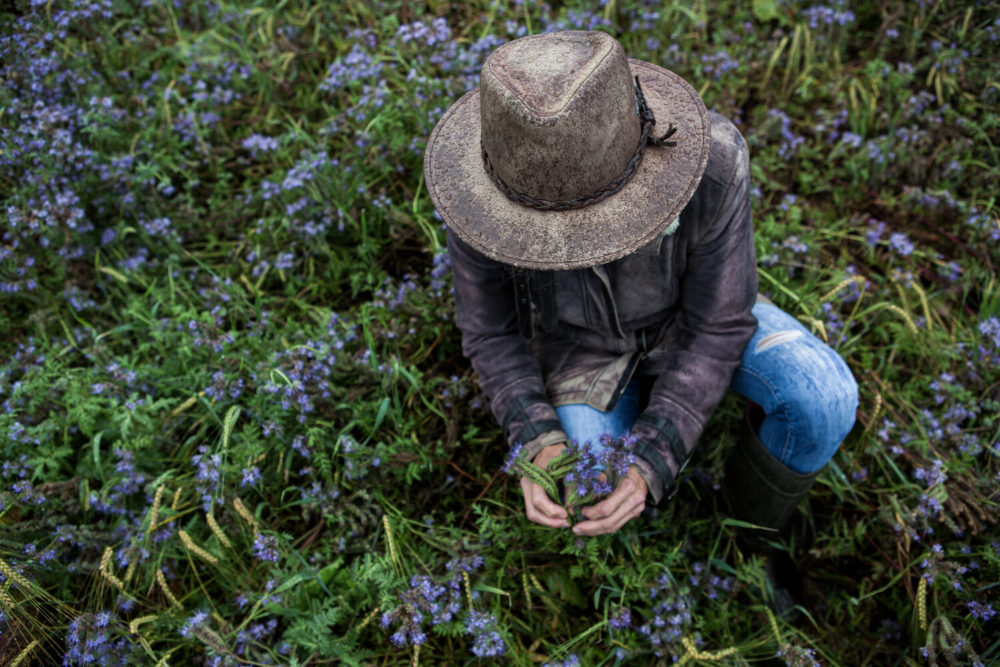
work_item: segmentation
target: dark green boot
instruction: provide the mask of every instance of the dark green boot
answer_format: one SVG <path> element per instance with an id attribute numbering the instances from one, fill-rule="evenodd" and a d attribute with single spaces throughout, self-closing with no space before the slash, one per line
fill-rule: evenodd
<path id="1" fill-rule="evenodd" d="M 744 420 L 740 441 L 726 462 L 725 485 L 731 512 L 736 519 L 763 527 L 759 529 L 739 528 L 739 540 L 741 549 L 767 557 L 768 574 L 773 588 L 775 609 L 781 613 L 790 610 L 801 593 L 801 578 L 787 551 L 774 548 L 768 543 L 778 541 L 781 529 L 785 527 L 798 505 L 811 489 L 820 472 L 801 474 L 794 471 L 775 458 L 761 443 L 748 412 Z"/>
<path id="2" fill-rule="evenodd" d="M 740 441 L 726 462 L 725 483 L 731 511 L 737 519 L 758 525 L 770 530 L 743 529 L 742 536 L 754 552 L 763 551 L 769 548 L 765 541 L 776 541 L 779 532 L 788 521 L 801 501 L 811 489 L 820 472 L 801 474 L 794 471 L 779 461 L 764 447 L 752 425 L 749 415 L 744 419 Z"/>

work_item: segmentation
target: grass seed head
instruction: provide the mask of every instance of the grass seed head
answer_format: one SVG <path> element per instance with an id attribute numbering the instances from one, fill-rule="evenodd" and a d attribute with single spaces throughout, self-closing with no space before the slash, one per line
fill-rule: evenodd
<path id="1" fill-rule="evenodd" d="M 0 585 L 0 605 L 5 613 L 6 614 L 12 613 L 15 607 L 15 602 L 10 596 L 7 591 L 7 584 L 3 585 Z"/>
<path id="2" fill-rule="evenodd" d="M 154 621 L 158 618 L 158 615 L 152 614 L 154 615 L 147 615 L 135 618 L 130 622 L 129 627 L 130 634 L 138 634 L 139 626 Z"/>
<path id="3" fill-rule="evenodd" d="M 19 667 L 28 656 L 41 644 L 37 638 L 30 643 L 21 651 L 19 653 L 9 665 L 8 667 Z"/>
<path id="4" fill-rule="evenodd" d="M 183 486 L 179 486 L 175 491 L 172 498 L 171 507 L 176 512 L 179 508 L 181 493 L 183 489 Z"/>
<path id="5" fill-rule="evenodd" d="M 113 567 L 113 550 L 110 546 L 105 548 L 102 557 L 99 568 L 100 573 L 104 576 L 105 579 L 121 592 L 125 594 L 125 587 L 123 582 L 114 574 Z"/>
<path id="6" fill-rule="evenodd" d="M 922 631 L 927 631 L 927 581 L 925 577 L 920 577 L 917 593 L 917 610 L 919 626 Z"/>
<path id="7" fill-rule="evenodd" d="M 22 575 L 5 561 L 0 558 L 0 574 L 10 581 L 27 590 L 31 588 L 31 583 L 27 578 Z"/>
<path id="8" fill-rule="evenodd" d="M 164 493 L 165 485 L 161 484 L 157 489 L 155 493 L 153 503 L 150 512 L 150 517 L 149 526 L 147 529 L 147 536 L 151 534 L 155 529 L 158 519 L 159 511 L 162 499 Z"/>
<path id="9" fill-rule="evenodd" d="M 253 530 L 255 537 L 258 531 L 258 526 L 256 520 L 239 497 L 234 497 L 232 503 L 236 511 Z"/>
<path id="10" fill-rule="evenodd" d="M 183 610 L 183 606 L 178 599 L 174 596 L 167 583 L 166 578 L 161 568 L 156 568 L 156 579 L 163 593 L 173 605 Z"/>
<path id="11" fill-rule="evenodd" d="M 181 529 L 178 533 L 183 544 L 188 550 L 207 562 L 214 565 L 218 563 L 218 558 L 196 544 L 190 536 L 185 530 Z"/>
<path id="12" fill-rule="evenodd" d="M 206 520 L 211 530 L 221 544 L 227 548 L 231 548 L 232 544 L 228 537 L 217 522 L 213 514 L 210 512 L 206 514 Z"/>

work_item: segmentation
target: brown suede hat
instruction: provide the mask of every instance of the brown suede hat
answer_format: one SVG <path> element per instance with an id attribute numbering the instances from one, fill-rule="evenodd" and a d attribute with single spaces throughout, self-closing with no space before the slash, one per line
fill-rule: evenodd
<path id="1" fill-rule="evenodd" d="M 619 42 L 604 32 L 567 31 L 526 37 L 502 45 L 489 55 L 482 68 L 481 86 L 464 95 L 448 109 L 431 133 L 424 156 L 425 177 L 432 201 L 451 230 L 472 247 L 497 261 L 525 268 L 559 270 L 592 266 L 616 260 L 653 241 L 679 215 L 700 182 L 709 155 L 710 129 L 706 109 L 698 93 L 679 76 L 657 65 L 627 58 Z M 674 128 L 659 140 L 650 137 L 654 115 L 657 134 Z"/>

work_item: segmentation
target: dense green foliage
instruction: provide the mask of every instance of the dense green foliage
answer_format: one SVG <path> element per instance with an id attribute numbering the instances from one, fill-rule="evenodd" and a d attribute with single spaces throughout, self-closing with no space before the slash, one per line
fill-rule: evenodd
<path id="1" fill-rule="evenodd" d="M 202 2 L 17 0 L 0 4 L 0 456 L 0 664 L 474 664 L 481 661 L 579 664 L 744 663 L 777 657 L 788 664 L 963 664 L 1000 661 L 1000 536 L 995 525 L 1000 481 L 1000 253 L 998 132 L 1000 9 L 994 2 L 691 2 L 501 2 Z M 506 448 L 459 348 L 442 230 L 421 180 L 424 139 L 449 103 L 477 83 L 482 57 L 505 39 L 562 27 L 608 30 L 631 55 L 665 65 L 692 81 L 710 107 L 734 119 L 750 143 L 761 289 L 842 353 L 862 385 L 858 422 L 797 518 L 791 549 L 806 578 L 802 613 L 785 619 L 769 614 L 762 560 L 740 552 L 722 498 L 722 462 L 735 440 L 742 405 L 728 396 L 708 426 L 679 493 L 652 518 L 633 521 L 617 535 L 585 540 L 528 523 L 516 483 L 501 471 Z"/>

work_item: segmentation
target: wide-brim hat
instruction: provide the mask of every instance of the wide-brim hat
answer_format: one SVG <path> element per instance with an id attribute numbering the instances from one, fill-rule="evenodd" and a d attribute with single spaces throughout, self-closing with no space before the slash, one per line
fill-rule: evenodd
<path id="1" fill-rule="evenodd" d="M 480 86 L 457 100 L 435 125 L 424 154 L 424 177 L 433 203 L 449 228 L 474 249 L 499 262 L 532 269 L 563 270 L 598 265 L 618 259 L 655 240 L 677 217 L 697 188 L 707 163 L 711 129 L 705 105 L 696 91 L 683 78 L 656 64 L 627 58 L 619 42 L 604 32 L 567 31 L 521 38 L 500 46 L 484 61 Z M 655 133 L 676 127 L 665 144 L 638 149 L 642 131 L 639 109 L 641 97 L 656 118 Z M 581 201 L 585 205 L 559 210 L 540 210 L 533 205 Z M 608 183 L 618 183 L 619 190 L 607 195 Z M 633 168 L 623 187 L 621 174 Z"/>

